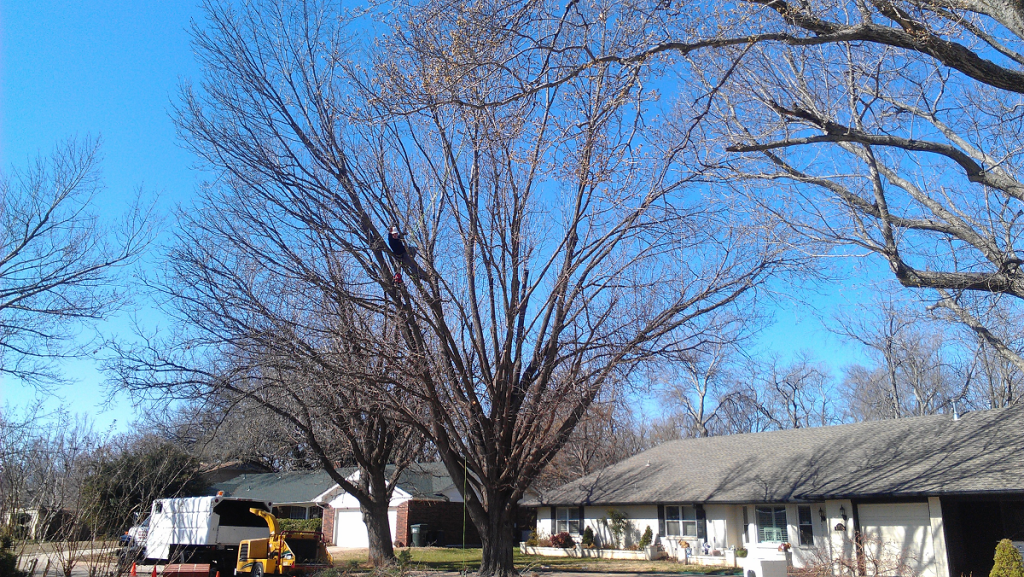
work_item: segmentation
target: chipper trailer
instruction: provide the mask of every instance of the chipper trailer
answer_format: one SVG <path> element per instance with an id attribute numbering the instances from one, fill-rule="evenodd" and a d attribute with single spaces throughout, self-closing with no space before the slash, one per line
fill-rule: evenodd
<path id="1" fill-rule="evenodd" d="M 269 537 L 243 540 L 239 545 L 237 563 L 235 570 L 236 575 L 246 573 L 253 577 L 261 577 L 265 575 L 296 575 L 312 573 L 331 566 L 333 561 L 327 551 L 320 532 L 306 531 L 282 530 L 273 514 L 254 508 L 250 512 L 263 518 L 269 527 Z"/>

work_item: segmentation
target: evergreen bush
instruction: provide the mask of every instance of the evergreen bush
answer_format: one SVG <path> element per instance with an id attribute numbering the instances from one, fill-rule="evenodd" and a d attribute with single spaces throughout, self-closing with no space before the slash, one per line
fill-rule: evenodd
<path id="1" fill-rule="evenodd" d="M 648 524 L 641 538 L 638 546 L 642 549 L 651 545 L 653 541 L 653 533 L 651 528 Z"/>
<path id="2" fill-rule="evenodd" d="M 582 545 L 588 547 L 592 547 L 594 544 L 594 533 L 593 529 L 589 526 L 587 526 L 584 531 L 582 538 Z"/>
<path id="3" fill-rule="evenodd" d="M 538 546 L 539 541 L 538 536 L 535 530 L 530 532 L 529 536 L 526 542 L 526 545 L 535 547 Z"/>
<path id="4" fill-rule="evenodd" d="M 11 551 L 7 550 L 0 550 L 0 577 L 28 577 L 27 571 L 22 571 L 17 569 L 18 556 Z"/>
<path id="5" fill-rule="evenodd" d="M 1013 545 L 1009 539 L 1003 539 L 998 544 L 995 550 L 994 560 L 994 564 L 989 577 L 1024 577 L 1024 562 L 1020 553 Z"/>

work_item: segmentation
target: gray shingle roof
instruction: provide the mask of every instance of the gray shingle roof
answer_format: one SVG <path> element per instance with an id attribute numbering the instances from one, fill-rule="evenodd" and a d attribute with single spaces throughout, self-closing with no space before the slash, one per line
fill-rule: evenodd
<path id="1" fill-rule="evenodd" d="M 958 420 L 942 415 L 867 422 L 837 426 L 671 441 L 547 493 L 528 505 L 625 504 L 688 502 L 777 502 L 859 497 L 947 495 L 992 492 L 1024 492 L 1024 406 L 969 413 Z"/>
<path id="2" fill-rule="evenodd" d="M 435 462 L 436 463 L 421 463 L 413 464 L 404 470 L 398 481 L 398 487 L 410 494 L 415 499 L 436 499 L 442 491 L 452 485 L 452 480 L 444 464 Z"/>
<path id="3" fill-rule="evenodd" d="M 327 473 L 322 471 L 294 471 L 275 473 L 245 474 L 209 487 L 208 493 L 212 495 L 223 490 L 226 496 L 270 501 L 275 504 L 308 503 L 335 485 Z M 351 474 L 351 469 L 339 471 L 344 475 Z"/>
<path id="4" fill-rule="evenodd" d="M 226 496 L 246 498 L 270 501 L 275 504 L 302 503 L 310 502 L 318 496 L 336 485 L 326 472 L 322 471 L 299 471 L 259 474 L 247 474 L 210 486 L 206 493 L 213 495 L 222 490 Z M 452 481 L 443 463 L 421 463 L 411 465 L 404 470 L 398 481 L 398 487 L 418 499 L 436 499 L 442 490 L 452 485 Z M 338 471 L 346 478 L 355 472 L 356 468 L 346 468 Z M 393 469 L 388 467 L 389 474 Z"/>

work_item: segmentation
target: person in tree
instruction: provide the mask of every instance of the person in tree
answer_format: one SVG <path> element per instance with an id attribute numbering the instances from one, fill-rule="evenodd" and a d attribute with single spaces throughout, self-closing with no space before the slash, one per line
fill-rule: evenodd
<path id="1" fill-rule="evenodd" d="M 396 271 L 392 281 L 396 284 L 402 284 L 402 277 L 401 268 L 406 266 L 415 279 L 423 279 L 424 275 L 422 271 L 414 260 L 415 254 L 415 248 L 410 249 L 406 247 L 402 239 L 406 235 L 399 229 L 398 225 L 392 225 L 388 230 L 388 245 L 393 255 L 396 266 Z"/>
<path id="2" fill-rule="evenodd" d="M 402 240 L 404 234 L 400 232 L 399 228 L 396 224 L 390 227 L 388 237 L 388 245 L 392 252 L 398 259 L 401 262 L 404 258 L 406 254 L 406 248 Z"/>

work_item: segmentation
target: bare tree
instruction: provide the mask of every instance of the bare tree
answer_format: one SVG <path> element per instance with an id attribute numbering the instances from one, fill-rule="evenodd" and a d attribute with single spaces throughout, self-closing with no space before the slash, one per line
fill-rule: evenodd
<path id="1" fill-rule="evenodd" d="M 628 458 L 653 446 L 650 439 L 645 434 L 643 423 L 637 421 L 636 412 L 622 392 L 611 388 L 611 394 L 606 391 L 592 404 L 585 417 L 581 420 L 564 446 L 536 480 L 533 487 L 540 490 L 555 488 Z"/>
<path id="2" fill-rule="evenodd" d="M 958 348 L 955 342 L 946 338 L 941 326 L 924 316 L 890 299 L 880 301 L 870 306 L 858 306 L 854 314 L 839 317 L 836 330 L 846 338 L 865 347 L 878 362 L 876 368 L 850 367 L 847 371 L 846 384 L 853 400 L 851 408 L 857 420 L 934 414 L 950 408 L 951 401 L 964 395 L 965 382 L 958 386 L 954 369 Z"/>
<path id="3" fill-rule="evenodd" d="M 212 398 L 227 406 L 224 413 L 255 421 L 258 435 L 275 435 L 274 444 L 282 443 L 296 456 L 321 469 L 359 502 L 368 535 L 371 562 L 377 567 L 394 561 L 388 510 L 397 481 L 407 466 L 423 455 L 424 439 L 417 428 L 404 425 L 397 414 L 368 394 L 373 378 L 379 391 L 395 378 L 391 357 L 362 348 L 359 335 L 370 329 L 335 311 L 323 310 L 311 316 L 294 302 L 300 295 L 285 290 L 263 299 L 253 298 L 260 290 L 244 294 L 232 292 L 247 270 L 215 264 L 225 256 L 225 245 L 210 245 L 189 236 L 219 223 L 199 221 L 182 233 L 182 242 L 171 258 L 176 272 L 161 286 L 174 300 L 177 312 L 189 318 L 187 338 L 119 348 L 119 359 L 113 367 L 120 385 L 139 397 L 183 399 Z M 354 480 L 342 468 L 351 463 L 360 473 Z M 406 397 L 407 410 L 414 411 L 417 399 Z M 218 307 L 222 315 L 208 315 L 210 305 Z M 234 280 L 228 283 L 211 282 L 211 277 Z M 217 299 L 199 300 L 200 293 Z"/>
<path id="4" fill-rule="evenodd" d="M 1019 176 L 1021 157 L 1019 143 L 1022 65 L 1020 8 L 999 2 L 926 0 L 921 2 L 750 2 L 744 24 L 754 40 L 737 60 L 708 60 L 697 69 L 706 86 L 719 86 L 709 116 L 732 155 L 716 156 L 726 177 L 759 187 L 780 218 L 811 242 L 826 244 L 839 254 L 872 254 L 882 257 L 901 286 L 919 289 L 921 299 L 973 331 L 993 349 L 1024 370 L 1021 351 L 1008 346 L 1014 336 L 987 322 L 983 312 L 1000 300 L 1017 309 L 1024 292 L 1019 249 L 1024 192 Z"/>
<path id="5" fill-rule="evenodd" d="M 760 418 L 754 417 L 757 424 L 750 428 L 733 428 L 737 432 L 751 432 L 765 430 L 790 429 L 832 425 L 842 422 L 847 407 L 838 399 L 836 381 L 825 364 L 816 361 L 806 352 L 801 352 L 791 363 L 784 363 L 776 354 L 763 361 L 750 361 L 741 373 L 733 393 L 734 401 L 743 412 L 754 413 Z"/>
<path id="6" fill-rule="evenodd" d="M 103 439 L 93 432 L 91 425 L 85 417 L 75 417 L 62 409 L 46 415 L 33 411 L 27 413 L 29 420 L 20 422 L 15 448 L 3 446 L 4 491 L 9 494 L 8 511 L 16 521 L 27 521 L 24 525 L 15 528 L 15 535 L 23 539 L 38 539 L 47 543 L 43 550 L 65 576 L 70 577 L 72 571 L 83 559 L 85 552 L 93 547 L 90 542 L 91 532 L 88 522 L 88 507 L 82 491 L 82 482 L 92 455 L 103 443 Z M 5 424 L 9 423 L 9 417 L 5 415 Z"/>
<path id="7" fill-rule="evenodd" d="M 1024 393 L 1024 374 L 1017 370 L 1015 365 L 1002 356 L 997 354 L 986 343 L 982 342 L 977 345 L 975 352 L 978 369 L 974 374 L 973 385 L 968 393 L 966 407 L 981 410 L 1004 407 L 1019 403 Z"/>
<path id="8" fill-rule="evenodd" d="M 269 471 L 306 470 L 319 468 L 319 460 L 308 451 L 304 436 L 287 421 L 256 402 L 249 400 L 236 400 L 222 395 L 217 391 L 210 391 L 210 395 L 182 404 L 164 421 L 150 425 L 153 432 L 183 448 L 207 466 L 235 461 L 251 464 Z M 355 461 L 342 461 L 342 466 L 355 466 Z"/>
<path id="9" fill-rule="evenodd" d="M 662 378 L 666 381 L 663 391 L 666 402 L 675 412 L 673 419 L 681 429 L 683 437 L 707 437 L 724 432 L 724 414 L 731 401 L 731 387 L 733 382 L 729 373 L 736 353 L 732 348 L 733 343 L 718 343 L 708 347 L 689 351 L 665 366 L 666 375 Z"/>
<path id="10" fill-rule="evenodd" d="M 244 394 L 258 399 L 281 366 L 300 381 L 280 390 L 296 406 L 306 407 L 310 373 L 331 384 L 341 375 L 359 378 L 380 408 L 396 412 L 430 439 L 463 495 L 484 545 L 481 575 L 512 575 L 512 530 L 518 499 L 563 446 L 606 382 L 626 378 L 641 364 L 690 349 L 719 332 L 714 312 L 736 306 L 783 260 L 765 223 L 749 212 L 734 212 L 728 198 L 691 187 L 674 151 L 641 146 L 637 110 L 645 102 L 638 76 L 598 66 L 563 86 L 504 106 L 489 106 L 511 74 L 531 75 L 540 63 L 527 58 L 508 64 L 518 32 L 467 29 L 455 7 L 428 17 L 404 14 L 391 24 L 405 26 L 384 50 L 390 57 L 367 74 L 345 68 L 352 52 L 336 17 L 316 2 L 256 2 L 237 9 L 208 3 L 209 24 L 196 32 L 196 48 L 208 71 L 201 86 L 185 88 L 178 123 L 188 143 L 219 177 L 189 225 L 196 241 L 184 243 L 202 266 L 181 275 L 197 288 L 184 299 L 187 323 L 223 323 L 215 342 L 220 351 L 253 351 L 249 342 L 274 341 L 261 364 Z M 473 51 L 486 61 L 505 61 L 456 86 L 465 104 L 452 97 L 447 53 Z M 320 323 L 350 306 L 363 325 L 351 334 L 326 333 Z M 339 363 L 331 358 L 353 342 L 386 370 L 374 373 L 360 363 Z M 279 355 L 289 340 L 299 351 Z M 226 371 L 224 383 L 243 382 Z M 293 366 L 301 358 L 316 370 Z M 244 302 L 245 317 L 233 313 Z M 435 41 L 439 50 L 420 50 Z"/>
<path id="11" fill-rule="evenodd" d="M 134 261 L 148 240 L 148 217 L 136 206 L 130 208 L 124 221 L 118 224 L 105 222 L 99 215 L 97 204 L 102 187 L 97 174 L 98 143 L 72 141 L 56 147 L 49 157 L 38 159 L 25 170 L 13 169 L 0 175 L 0 326 L 0 372 L 39 387 L 61 379 L 54 361 L 84 354 L 96 348 L 96 342 L 83 337 L 81 327 L 106 317 L 124 301 L 125 294 L 118 286 L 117 270 Z"/>
<path id="12" fill-rule="evenodd" d="M 0 523 L 0 532 L 4 535 L 25 538 L 19 530 L 22 510 L 29 505 L 31 495 L 32 443 L 36 427 L 43 414 L 41 403 L 37 403 L 18 411 L 9 406 L 4 406 L 0 415 Z"/>
<path id="13" fill-rule="evenodd" d="M 511 75 L 496 103 L 503 103 L 566 84 L 592 68 L 612 65 L 631 70 L 667 70 L 685 117 L 702 120 L 696 125 L 684 121 L 676 135 L 681 148 L 698 142 L 691 162 L 748 192 L 802 237 L 810 253 L 882 258 L 896 281 L 974 332 L 1021 370 L 1024 366 L 1021 350 L 1006 344 L 1014 338 L 987 321 L 984 314 L 1002 296 L 1016 309 L 1024 293 L 1024 278 L 1019 254 L 1022 203 L 1020 132 L 1024 69 L 1024 13 L 1018 3 L 981 0 L 888 0 L 863 2 L 850 0 L 709 2 L 699 5 L 653 0 L 644 2 L 505 4 L 501 12 L 482 8 L 460 12 L 474 27 L 515 29 L 544 23 L 544 33 L 529 35 L 525 46 L 493 60 L 504 64 L 525 54 L 544 63 L 532 74 Z M 455 51 L 450 83 L 466 82 L 477 68 L 491 65 L 475 51 Z M 605 29 L 607 21 L 615 21 L 617 34 L 593 34 L 583 40 L 567 31 Z"/>

